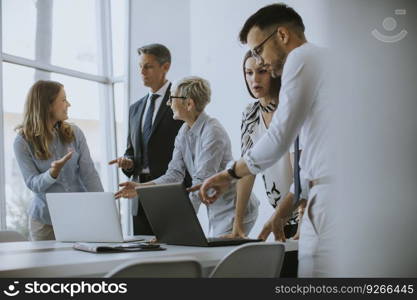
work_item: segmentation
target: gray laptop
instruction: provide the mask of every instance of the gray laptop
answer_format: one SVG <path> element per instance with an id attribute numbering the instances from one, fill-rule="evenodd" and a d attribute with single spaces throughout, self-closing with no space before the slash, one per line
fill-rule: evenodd
<path id="1" fill-rule="evenodd" d="M 119 213 L 113 193 L 107 192 L 85 192 L 81 193 L 47 193 L 46 198 L 52 221 L 55 237 L 57 241 L 68 242 L 130 242 L 140 240 L 138 237 L 123 237 Z"/>
<path id="2" fill-rule="evenodd" d="M 245 243 L 262 241 L 258 239 L 238 239 L 216 238 L 206 238 L 187 193 L 182 183 L 176 183 L 172 184 L 167 184 L 147 186 L 137 189 L 138 195 L 158 242 L 176 245 L 197 246 L 216 246 L 239 245 Z"/>

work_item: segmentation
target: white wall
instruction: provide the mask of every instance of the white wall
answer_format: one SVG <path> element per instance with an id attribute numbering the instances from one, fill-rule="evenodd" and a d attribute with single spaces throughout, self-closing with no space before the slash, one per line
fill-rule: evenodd
<path id="1" fill-rule="evenodd" d="M 186 76 L 190 73 L 190 28 L 189 24 L 190 14 L 190 0 L 171 1 L 167 0 L 148 1 L 146 0 L 130 0 L 130 43 L 129 47 L 130 51 L 129 76 L 129 96 L 131 103 L 135 102 L 145 95 L 149 91 L 143 85 L 140 79 L 138 69 L 138 59 L 137 48 L 144 45 L 152 43 L 162 43 L 170 49 L 172 60 L 171 68 L 167 76 L 169 80 Z"/>
<path id="2" fill-rule="evenodd" d="M 413 13 L 417 7 L 417 3 L 412 1 L 374 1 L 339 1 L 337 8 L 332 11 L 334 51 L 337 56 L 333 68 L 336 80 L 331 91 L 336 104 L 334 111 L 336 133 L 335 148 L 339 147 L 338 155 L 332 159 L 337 178 L 335 186 L 336 194 L 331 200 L 335 205 L 333 213 L 338 221 L 334 229 L 338 234 L 336 251 L 332 255 L 335 259 L 335 276 L 350 277 L 417 277 L 417 236 L 415 232 L 417 207 L 416 194 L 417 163 L 416 156 L 417 137 L 416 132 L 417 124 L 416 113 L 417 109 L 416 94 L 417 63 L 415 59 L 417 40 L 415 32 L 417 21 Z M 371 33 L 375 29 L 386 35 L 393 36 L 405 29 L 409 32 L 403 40 L 394 43 L 385 43 L 373 37 Z M 389 31 L 383 28 L 383 20 L 388 17 L 393 17 L 397 24 L 395 30 Z M 397 9 L 403 9 L 408 12 L 404 15 L 397 15 L 393 12 Z M 355 21 L 351 22 L 351 15 L 355 15 Z"/>

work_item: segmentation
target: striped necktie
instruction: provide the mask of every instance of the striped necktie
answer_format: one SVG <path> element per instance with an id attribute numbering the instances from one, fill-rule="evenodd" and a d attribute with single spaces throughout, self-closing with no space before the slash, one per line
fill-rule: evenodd
<path id="1" fill-rule="evenodd" d="M 142 136 L 143 138 L 143 168 L 147 168 L 149 164 L 148 157 L 148 143 L 151 135 L 152 129 L 152 123 L 155 107 L 155 100 L 160 96 L 156 94 L 152 94 L 149 98 L 148 96 L 149 106 L 146 115 L 143 130 Z"/>

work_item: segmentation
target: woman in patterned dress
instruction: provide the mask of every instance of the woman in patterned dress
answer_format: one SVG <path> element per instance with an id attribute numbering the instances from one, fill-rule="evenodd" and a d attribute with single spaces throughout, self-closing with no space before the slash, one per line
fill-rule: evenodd
<path id="1" fill-rule="evenodd" d="M 280 77 L 274 79 L 265 67 L 257 64 L 250 51 L 248 51 L 245 56 L 243 62 L 243 69 L 246 86 L 249 93 L 256 101 L 249 104 L 243 113 L 241 127 L 241 154 L 242 156 L 266 133 L 279 102 L 279 91 L 281 83 Z M 274 209 L 279 205 L 280 201 L 283 197 L 293 197 L 292 189 L 293 172 L 290 153 L 284 156 L 272 166 L 261 174 L 264 184 L 267 198 Z M 230 237 L 244 237 L 244 231 L 242 225 L 242 217 L 244 216 L 246 208 L 255 180 L 255 175 L 245 177 L 238 181 L 237 186 L 237 194 L 236 215 L 233 227 L 233 231 Z M 297 231 L 299 217 L 297 211 L 288 220 L 284 229 L 287 237 L 293 236 L 297 239 L 299 235 Z M 304 205 L 300 205 L 299 213 L 301 214 L 304 209 Z"/>

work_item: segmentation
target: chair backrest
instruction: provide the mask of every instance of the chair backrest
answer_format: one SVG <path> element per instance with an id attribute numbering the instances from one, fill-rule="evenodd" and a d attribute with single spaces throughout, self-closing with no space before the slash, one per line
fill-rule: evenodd
<path id="1" fill-rule="evenodd" d="M 280 276 L 285 250 L 284 244 L 280 243 L 269 243 L 261 242 L 259 243 L 248 243 L 234 250 L 221 260 L 212 272 L 210 277 L 215 278 L 276 278 Z"/>
<path id="2" fill-rule="evenodd" d="M 197 278 L 202 277 L 202 268 L 199 262 L 193 258 L 181 257 L 176 258 L 169 258 L 171 259 L 162 258 L 155 260 L 145 260 L 143 259 L 131 261 L 123 264 L 117 267 L 106 275 L 105 277 L 120 278 L 126 278 L 130 277 L 137 278 Z"/>
<path id="3" fill-rule="evenodd" d="M 12 242 L 23 241 L 27 241 L 27 240 L 23 235 L 18 232 L 14 231 L 9 231 L 5 230 L 7 231 L 0 231 L 0 242 Z"/>

